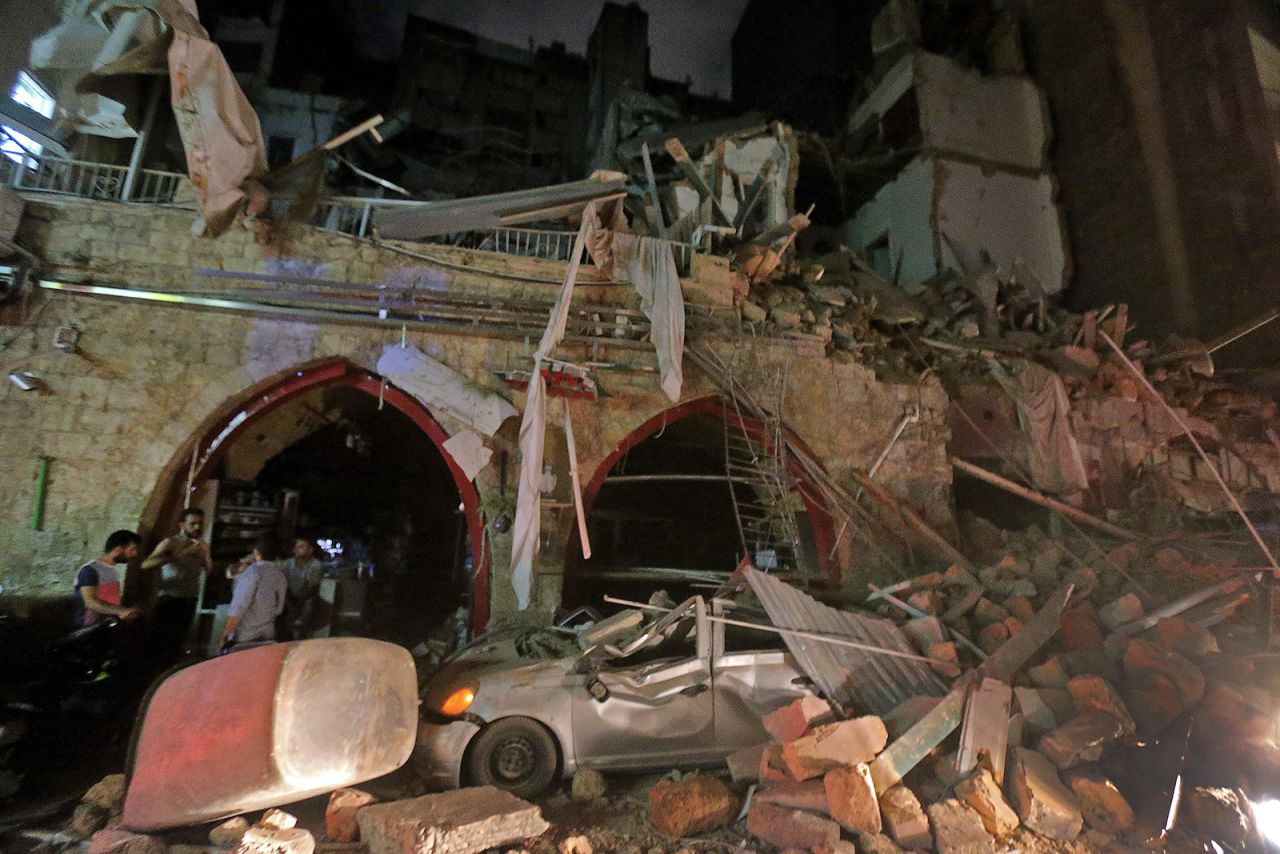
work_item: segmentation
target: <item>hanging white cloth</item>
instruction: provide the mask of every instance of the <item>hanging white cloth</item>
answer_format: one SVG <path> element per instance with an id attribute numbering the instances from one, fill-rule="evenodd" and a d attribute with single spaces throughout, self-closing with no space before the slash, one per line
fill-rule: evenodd
<path id="1" fill-rule="evenodd" d="M 501 396 L 413 346 L 394 343 L 385 345 L 376 365 L 377 372 L 424 404 L 431 411 L 447 415 L 486 436 L 492 437 L 506 419 L 517 414 L 518 410 Z"/>
<path id="2" fill-rule="evenodd" d="M 673 403 L 680 399 L 683 379 L 682 369 L 685 329 L 685 306 L 670 242 L 665 239 L 615 232 L 613 240 L 613 263 L 624 279 L 631 282 L 641 299 L 641 308 L 650 322 L 650 338 L 656 350 L 661 386 L 664 392 Z"/>

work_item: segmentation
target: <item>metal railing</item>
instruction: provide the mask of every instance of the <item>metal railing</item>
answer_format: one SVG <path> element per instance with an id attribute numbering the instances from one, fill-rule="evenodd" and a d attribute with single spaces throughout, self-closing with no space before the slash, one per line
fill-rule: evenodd
<path id="1" fill-rule="evenodd" d="M 133 189 L 126 200 L 125 193 L 129 171 L 127 166 L 62 158 L 45 155 L 35 156 L 25 155 L 19 161 L 7 156 L 0 156 L 0 181 L 16 190 L 61 194 L 108 201 L 128 201 L 142 203 L 172 203 L 185 176 L 179 173 L 148 169 L 138 170 Z"/>

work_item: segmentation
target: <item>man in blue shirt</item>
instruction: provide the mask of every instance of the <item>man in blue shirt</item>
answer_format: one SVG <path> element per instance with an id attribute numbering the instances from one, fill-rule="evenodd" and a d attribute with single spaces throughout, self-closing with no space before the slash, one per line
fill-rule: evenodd
<path id="1" fill-rule="evenodd" d="M 254 562 L 236 575 L 228 617 L 220 639 L 219 648 L 260 641 L 275 640 L 275 620 L 283 610 L 287 591 L 287 579 L 275 562 L 278 556 L 277 545 L 273 537 L 265 535 L 255 542 L 253 553 Z"/>

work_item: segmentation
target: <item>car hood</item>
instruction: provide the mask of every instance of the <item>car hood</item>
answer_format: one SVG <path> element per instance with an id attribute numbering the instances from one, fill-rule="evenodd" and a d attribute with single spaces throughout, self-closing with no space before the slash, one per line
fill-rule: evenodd
<path id="1" fill-rule="evenodd" d="M 525 629 L 483 637 L 449 657 L 439 670 L 430 678 L 423 696 L 424 709 L 437 714 L 446 698 L 459 688 L 470 687 L 477 692 L 476 707 L 491 693 L 509 688 L 559 682 L 573 668 L 581 654 L 572 640 L 543 629 Z"/>

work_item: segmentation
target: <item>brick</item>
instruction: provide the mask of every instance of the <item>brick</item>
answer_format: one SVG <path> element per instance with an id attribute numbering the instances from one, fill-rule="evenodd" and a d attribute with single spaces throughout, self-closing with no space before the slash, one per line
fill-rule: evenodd
<path id="1" fill-rule="evenodd" d="M 536 806 L 494 787 L 473 787 L 406 800 L 367 806 L 358 811 L 357 816 L 360 832 L 370 854 L 469 854 L 542 834 L 549 826 Z"/>
<path id="2" fill-rule="evenodd" d="M 774 740 L 780 743 L 792 741 L 803 736 L 812 725 L 830 722 L 834 717 L 828 701 L 808 694 L 764 716 L 762 722 L 765 729 Z"/>
<path id="3" fill-rule="evenodd" d="M 1061 631 L 1059 636 L 1068 650 L 1099 649 L 1103 646 L 1104 634 L 1098 621 L 1096 611 L 1092 605 L 1086 602 L 1067 609 L 1060 615 Z"/>
<path id="4" fill-rule="evenodd" d="M 926 651 L 926 656 L 931 659 L 930 667 L 941 676 L 954 679 L 960 675 L 959 656 L 955 642 L 948 641 L 940 643 L 932 644 Z"/>
<path id="5" fill-rule="evenodd" d="M 971 616 L 977 624 L 983 626 L 1003 621 L 1010 615 L 1007 609 L 993 602 L 985 597 L 981 597 L 973 609 Z"/>
<path id="6" fill-rule="evenodd" d="M 916 650 L 922 654 L 933 644 L 947 641 L 946 627 L 937 616 L 927 616 L 909 620 L 900 627 L 902 631 L 912 643 Z"/>
<path id="7" fill-rule="evenodd" d="M 752 798 L 790 809 L 802 809 L 820 813 L 829 814 L 826 789 L 822 779 L 814 779 L 806 781 L 769 784 L 757 789 Z"/>
<path id="8" fill-rule="evenodd" d="M 1121 669 L 1112 656 L 1106 652 L 1105 648 L 1075 650 L 1064 653 L 1060 656 L 1061 661 L 1071 676 L 1077 676 L 1083 674 L 1091 674 L 1099 676 L 1114 684 L 1119 684 L 1123 678 Z"/>
<path id="9" fill-rule="evenodd" d="M 955 785 L 955 794 L 959 800 L 977 812 L 987 832 L 998 838 L 1011 834 L 1019 826 L 1019 820 L 1017 815 L 1005 800 L 998 784 L 987 769 L 981 767 L 977 772 Z"/>
<path id="10" fill-rule="evenodd" d="M 328 839 L 339 842 L 352 842 L 358 838 L 359 829 L 356 817 L 358 810 L 376 802 L 376 798 L 367 792 L 353 788 L 336 789 L 330 796 L 325 811 L 325 835 Z"/>
<path id="11" fill-rule="evenodd" d="M 869 769 L 865 763 L 829 771 L 823 778 L 828 810 L 833 819 L 845 828 L 855 832 L 878 833 L 882 828 L 880 809 Z"/>
<path id="12" fill-rule="evenodd" d="M 720 828 L 731 822 L 738 812 L 739 805 L 737 797 L 719 777 L 701 774 L 681 780 L 664 780 L 651 787 L 648 796 L 650 823 L 662 833 L 677 838 Z"/>
<path id="13" fill-rule="evenodd" d="M 1141 731 L 1151 734 L 1158 734 L 1184 711 L 1182 697 L 1175 683 L 1162 673 L 1149 672 L 1130 679 L 1126 685 L 1124 693 L 1126 704 Z"/>
<path id="14" fill-rule="evenodd" d="M 1101 712 L 1109 715 L 1120 722 L 1126 734 L 1132 734 L 1136 728 L 1135 722 L 1117 691 L 1109 682 L 1096 675 L 1087 674 L 1073 677 L 1067 685 L 1076 708 L 1081 715 L 1090 712 Z"/>
<path id="15" fill-rule="evenodd" d="M 1173 617 L 1160 619 L 1154 628 L 1155 633 L 1162 646 L 1189 658 L 1196 659 L 1220 651 L 1216 638 L 1207 628 L 1179 617 Z"/>
<path id="16" fill-rule="evenodd" d="M 955 799 L 947 799 L 930 805 L 928 814 L 933 827 L 937 851 L 941 854 L 994 854 L 995 842 L 983 825 L 981 818 L 974 810 Z"/>
<path id="17" fill-rule="evenodd" d="M 1004 606 L 1012 616 L 1024 622 L 1030 620 L 1035 614 L 1035 608 L 1030 598 L 1024 595 L 1016 595 L 1007 597 L 1004 601 Z"/>
<path id="18" fill-rule="evenodd" d="M 836 822 L 804 811 L 792 810 L 753 800 L 747 816 L 747 830 L 754 836 L 766 842 L 785 848 L 835 848 L 840 839 L 840 827 Z"/>
<path id="19" fill-rule="evenodd" d="M 939 596 L 937 592 L 933 590 L 923 590 L 912 593 L 908 598 L 907 602 L 912 608 L 930 615 L 937 614 L 940 609 L 939 604 Z"/>
<path id="20" fill-rule="evenodd" d="M 768 743 L 761 753 L 758 777 L 759 782 L 794 782 L 794 778 L 790 774 L 783 759 L 782 745 L 774 743 Z"/>
<path id="21" fill-rule="evenodd" d="M 822 774 L 837 767 L 868 763 L 885 747 L 888 737 L 886 728 L 878 716 L 864 716 L 814 728 L 809 735 L 783 745 L 782 757 L 791 776 L 797 780 L 805 780 Z"/>
<path id="22" fill-rule="evenodd" d="M 867 834 L 857 834 L 857 849 L 865 854 L 903 854 L 903 849 L 891 839 L 883 834 Z M 932 840 L 930 839 L 928 847 L 932 847 Z"/>
<path id="23" fill-rule="evenodd" d="M 928 819 L 916 794 L 904 785 L 899 784 L 885 791 L 879 798 L 879 804 L 883 827 L 898 845 L 907 849 L 930 849 L 933 843 Z"/>
<path id="24" fill-rule="evenodd" d="M 1049 659 L 1041 664 L 1028 668 L 1027 674 L 1033 685 L 1044 688 L 1066 688 L 1070 678 L 1060 658 L 1056 657 Z"/>
<path id="25" fill-rule="evenodd" d="M 1135 593 L 1128 593 L 1109 603 L 1098 610 L 1098 620 L 1107 630 L 1114 630 L 1121 626 L 1141 618 L 1146 614 L 1140 599 Z"/>
<path id="26" fill-rule="evenodd" d="M 1087 712 L 1070 720 L 1041 737 L 1038 744 L 1038 750 L 1050 759 L 1060 768 L 1067 768 L 1079 763 L 1098 760 L 1105 746 L 1121 737 L 1125 731 L 1121 722 L 1111 715 L 1101 712 Z"/>
<path id="27" fill-rule="evenodd" d="M 757 782 L 760 778 L 760 771 L 764 753 L 769 743 L 764 743 L 757 745 L 740 749 L 726 756 L 726 765 L 729 771 L 731 779 L 735 782 Z"/>
<path id="28" fill-rule="evenodd" d="M 1033 735 L 1037 737 L 1055 728 L 1058 724 L 1058 720 L 1054 712 L 1045 701 L 1042 693 L 1044 689 L 1022 686 L 1015 686 L 1013 690 L 1017 707 L 1021 713 L 1028 731 Z"/>
<path id="29" fill-rule="evenodd" d="M 1204 676 L 1196 665 L 1180 654 L 1151 641 L 1139 638 L 1131 640 L 1126 650 L 1123 663 L 1125 675 L 1130 679 L 1152 673 L 1163 675 L 1172 682 L 1177 689 L 1184 708 L 1189 708 L 1199 702 L 1203 696 L 1205 688 Z"/>
<path id="30" fill-rule="evenodd" d="M 1082 815 L 1087 825 L 1111 834 L 1117 834 L 1129 829 L 1134 825 L 1135 817 L 1133 809 L 1112 781 L 1096 769 L 1091 767 L 1072 768 L 1065 773 L 1066 782 L 1078 799 Z"/>
<path id="31" fill-rule="evenodd" d="M 1069 841 L 1079 835 L 1083 822 L 1077 798 L 1061 781 L 1052 762 L 1042 754 L 1027 748 L 1015 747 L 1011 754 L 1013 766 L 1006 780 L 1006 790 L 1011 804 L 1024 824 L 1032 831 L 1056 840 Z"/>
<path id="32" fill-rule="evenodd" d="M 983 626 L 978 634 L 976 642 L 983 651 L 989 654 L 994 654 L 1009 638 L 1009 628 L 1002 622 Z"/>

